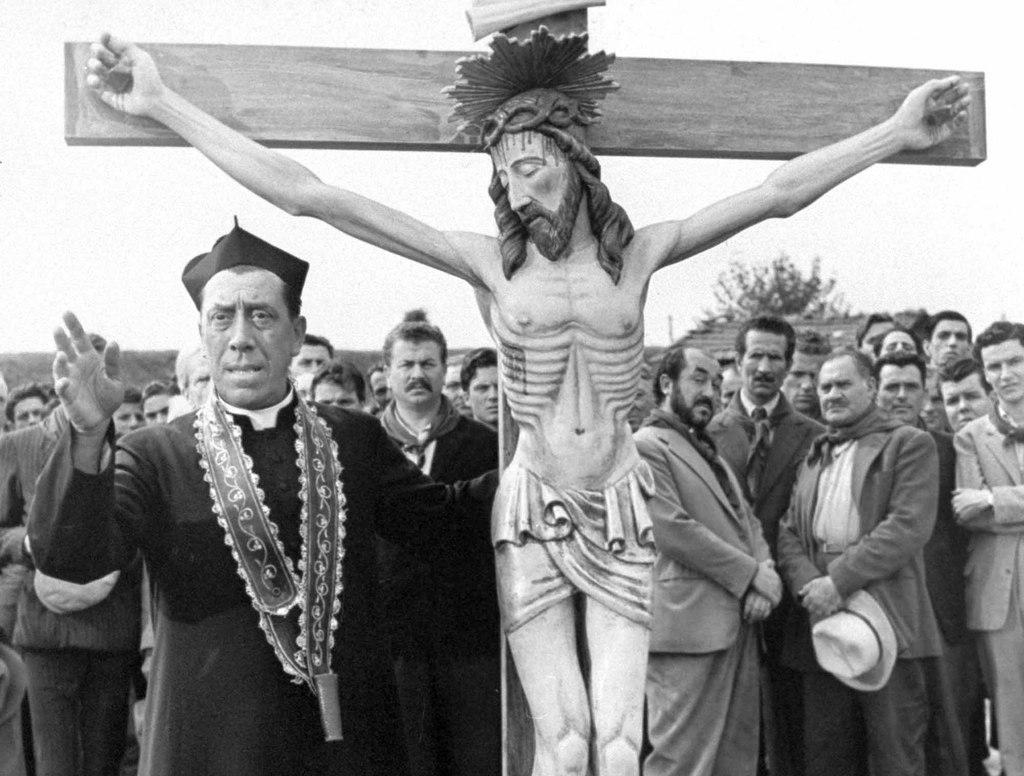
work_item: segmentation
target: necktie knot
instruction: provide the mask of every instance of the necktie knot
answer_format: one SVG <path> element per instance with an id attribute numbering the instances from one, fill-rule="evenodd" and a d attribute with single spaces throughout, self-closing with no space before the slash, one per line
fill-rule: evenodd
<path id="1" fill-rule="evenodd" d="M 752 410 L 751 417 L 754 422 L 759 422 L 767 420 L 767 414 L 766 410 L 762 407 L 757 407 Z"/>

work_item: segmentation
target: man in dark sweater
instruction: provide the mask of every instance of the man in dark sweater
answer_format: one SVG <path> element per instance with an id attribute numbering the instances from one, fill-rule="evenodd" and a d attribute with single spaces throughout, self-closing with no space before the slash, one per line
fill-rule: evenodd
<path id="1" fill-rule="evenodd" d="M 428 552 L 459 517 L 454 502 L 486 501 L 493 493 L 493 478 L 455 489 L 433 483 L 401 455 L 372 416 L 338 409 L 310 406 L 298 398 L 288 380 L 289 360 L 300 351 L 306 324 L 298 311 L 307 264 L 236 227 L 186 267 L 182 280 L 200 312 L 200 331 L 215 388 L 199 411 L 125 437 L 112 452 L 108 437 L 111 416 L 121 400 L 115 345 L 98 354 L 71 313 L 56 338 L 55 387 L 71 420 L 41 476 L 28 530 L 38 566 L 44 572 L 77 582 L 123 567 L 141 548 L 153 585 L 156 639 L 140 771 L 144 776 L 248 776 L 304 773 L 389 776 L 406 773 L 390 660 L 378 625 L 375 532 Z M 465 530 L 488 532 L 467 521 Z"/>
<path id="2" fill-rule="evenodd" d="M 463 532 L 453 536 L 425 561 L 418 561 L 413 551 L 382 542 L 382 584 L 384 613 L 391 644 L 412 776 L 476 776 L 501 771 L 500 632 L 493 550 L 488 539 Z M 388 334 L 382 351 L 393 401 L 382 411 L 381 422 L 390 437 L 419 469 L 437 481 L 449 483 L 474 478 L 498 466 L 498 439 L 494 430 L 461 414 L 443 394 L 448 349 L 443 333 L 416 310 Z M 489 509 L 482 509 L 476 519 L 482 525 L 489 525 Z"/>

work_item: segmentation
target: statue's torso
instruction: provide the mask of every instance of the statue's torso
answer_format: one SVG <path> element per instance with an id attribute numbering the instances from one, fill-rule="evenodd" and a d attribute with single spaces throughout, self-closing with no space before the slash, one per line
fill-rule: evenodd
<path id="1" fill-rule="evenodd" d="M 504 389 L 512 415 L 521 430 L 516 455 L 525 466 L 550 482 L 584 488 L 601 488 L 635 464 L 637 454 L 625 416 L 635 398 L 639 368 L 643 358 L 642 289 L 624 282 L 617 286 L 595 260 L 571 264 L 544 260 L 530 262 L 493 293 L 489 309 L 491 327 L 499 345 Z"/>

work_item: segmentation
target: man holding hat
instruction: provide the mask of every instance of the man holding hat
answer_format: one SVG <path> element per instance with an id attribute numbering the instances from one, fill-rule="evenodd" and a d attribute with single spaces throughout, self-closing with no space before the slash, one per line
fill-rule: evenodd
<path id="1" fill-rule="evenodd" d="M 450 488 L 430 482 L 390 443 L 376 419 L 362 413 L 308 404 L 297 398 L 288 378 L 288 364 L 301 347 L 306 323 L 299 313 L 307 264 L 238 227 L 186 266 L 182 280 L 200 312 L 199 328 L 214 388 L 198 411 L 127 436 L 111 451 L 110 418 L 122 399 L 116 344 L 98 354 L 73 313 L 56 333 L 55 386 L 70 421 L 40 479 L 29 532 L 39 569 L 73 581 L 85 581 L 122 567 L 141 548 L 153 582 L 156 641 L 140 770 L 145 775 L 405 774 L 391 666 L 376 622 L 374 532 L 425 550 L 446 531 L 463 529 L 453 518 L 440 530 L 437 518 L 459 514 L 452 500 L 458 491 L 460 505 L 487 495 L 489 479 Z"/>
<path id="2" fill-rule="evenodd" d="M 942 642 L 926 586 L 922 549 L 931 534 L 936 515 L 938 460 L 934 441 L 928 434 L 889 417 L 875 406 L 876 385 L 870 360 L 856 349 L 835 350 L 822 366 L 817 384 L 827 431 L 815 441 L 799 473 L 789 511 L 779 533 L 778 558 L 783 577 L 800 604 L 791 611 L 786 626 L 782 660 L 802 672 L 804 684 L 805 765 L 806 776 L 869 773 L 873 776 L 926 776 L 924 738 L 930 715 L 927 681 L 932 661 L 942 654 Z"/>

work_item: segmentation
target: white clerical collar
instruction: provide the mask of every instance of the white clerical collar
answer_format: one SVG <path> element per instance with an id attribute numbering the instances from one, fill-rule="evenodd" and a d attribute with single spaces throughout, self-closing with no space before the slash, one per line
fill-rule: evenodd
<path id="1" fill-rule="evenodd" d="M 289 384 L 289 389 L 285 397 L 279 402 L 269 407 L 257 410 L 253 410 L 235 407 L 218 396 L 217 399 L 227 412 L 233 415 L 241 415 L 249 418 L 254 430 L 258 431 L 276 427 L 279 410 L 287 406 L 291 403 L 294 394 L 293 390 Z"/>
<path id="2" fill-rule="evenodd" d="M 780 400 L 780 394 L 778 393 L 768 402 L 762 405 L 758 405 L 749 400 L 743 388 L 739 393 L 741 403 L 748 417 L 752 415 L 754 409 L 759 406 L 763 407 L 767 416 L 771 416 Z"/>

